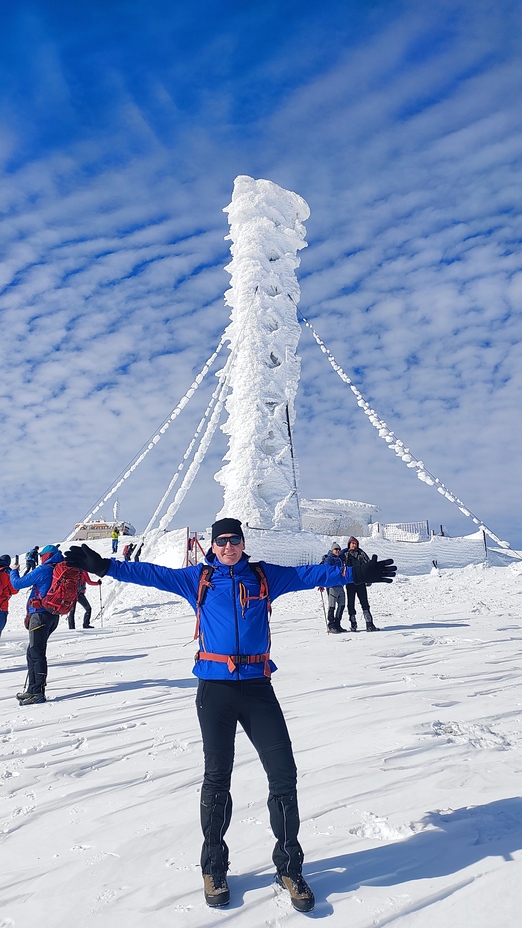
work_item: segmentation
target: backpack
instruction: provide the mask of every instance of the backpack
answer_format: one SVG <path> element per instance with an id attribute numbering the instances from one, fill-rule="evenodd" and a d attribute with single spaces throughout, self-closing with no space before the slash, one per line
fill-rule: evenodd
<path id="1" fill-rule="evenodd" d="M 51 613 L 62 615 L 69 613 L 71 609 L 76 602 L 78 597 L 81 570 L 76 567 L 68 567 L 65 561 L 61 561 L 54 566 L 51 585 L 46 595 L 42 598 L 37 598 L 45 610 Z M 33 599 L 31 604 L 35 605 L 35 599 Z"/>

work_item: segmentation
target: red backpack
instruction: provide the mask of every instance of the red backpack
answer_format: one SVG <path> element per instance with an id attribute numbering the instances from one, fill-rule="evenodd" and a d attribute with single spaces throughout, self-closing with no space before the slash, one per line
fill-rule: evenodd
<path id="1" fill-rule="evenodd" d="M 76 603 L 78 596 L 81 571 L 78 567 L 68 567 L 65 561 L 61 561 L 54 566 L 51 585 L 46 595 L 42 598 L 38 597 L 32 600 L 33 608 L 40 602 L 42 607 L 50 613 L 62 615 L 69 613 L 72 607 Z"/>

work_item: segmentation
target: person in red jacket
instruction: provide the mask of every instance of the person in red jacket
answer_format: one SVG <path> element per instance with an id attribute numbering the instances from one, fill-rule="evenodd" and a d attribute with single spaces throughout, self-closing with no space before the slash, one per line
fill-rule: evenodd
<path id="1" fill-rule="evenodd" d="M 9 571 L 11 560 L 10 555 L 4 555 L 0 557 L 0 637 L 7 621 L 8 608 L 10 597 L 18 592 L 12 585 L 10 581 Z"/>
<path id="2" fill-rule="evenodd" d="M 69 629 L 75 629 L 75 610 L 78 601 L 84 609 L 83 629 L 95 627 L 90 624 L 90 620 L 92 612 L 92 608 L 85 594 L 86 584 L 94 586 L 100 586 L 102 581 L 98 580 L 94 581 L 90 579 L 87 571 L 81 571 L 80 578 L 78 584 L 78 595 L 77 600 L 72 607 L 68 615 L 68 625 Z"/>

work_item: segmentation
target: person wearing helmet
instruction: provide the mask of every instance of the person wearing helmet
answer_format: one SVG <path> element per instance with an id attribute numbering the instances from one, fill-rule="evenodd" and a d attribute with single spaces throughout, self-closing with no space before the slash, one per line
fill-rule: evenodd
<path id="1" fill-rule="evenodd" d="M 11 570 L 10 581 L 15 590 L 32 587 L 28 601 L 26 623 L 29 633 L 29 642 L 26 654 L 28 671 L 27 680 L 27 689 L 17 694 L 20 705 L 30 705 L 45 702 L 45 687 L 48 667 L 46 654 L 48 639 L 58 626 L 59 616 L 47 611 L 42 603 L 52 584 L 54 566 L 64 559 L 57 545 L 47 545 L 40 552 L 40 565 L 26 575 L 20 577 L 18 566 Z"/>

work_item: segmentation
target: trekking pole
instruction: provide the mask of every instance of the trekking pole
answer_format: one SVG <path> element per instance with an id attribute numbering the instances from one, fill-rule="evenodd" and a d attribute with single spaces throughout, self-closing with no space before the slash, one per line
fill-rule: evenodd
<path id="1" fill-rule="evenodd" d="M 103 603 L 102 598 L 101 583 L 100 581 L 99 587 L 100 605 L 100 610 L 101 626 L 103 629 Z"/>
<path id="2" fill-rule="evenodd" d="M 325 620 L 325 624 L 327 629 L 327 633 L 329 633 L 327 616 L 325 604 L 324 599 L 324 591 L 321 587 L 320 590 L 321 598 L 323 610 Z"/>

